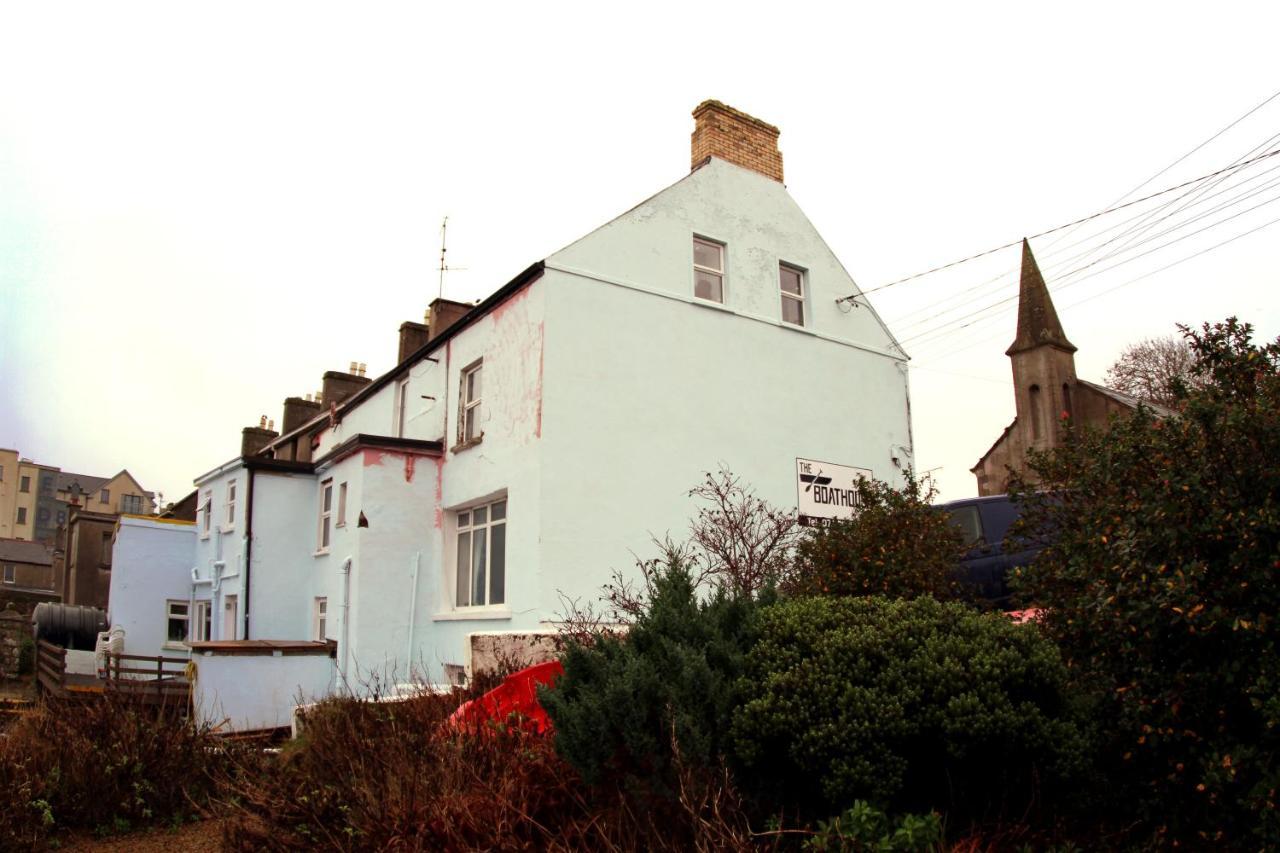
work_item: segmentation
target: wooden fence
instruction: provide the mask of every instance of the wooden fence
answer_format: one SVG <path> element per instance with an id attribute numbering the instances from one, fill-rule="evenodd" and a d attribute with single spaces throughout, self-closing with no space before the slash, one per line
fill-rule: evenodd
<path id="1" fill-rule="evenodd" d="M 188 660 L 180 658 L 105 653 L 102 677 L 66 673 L 66 649 L 41 639 L 37 646 L 36 674 L 39 687 L 47 693 L 63 698 L 74 695 L 99 694 L 109 691 L 128 695 L 150 703 L 172 700 L 188 701 L 190 697 L 190 685 L 185 676 Z"/>

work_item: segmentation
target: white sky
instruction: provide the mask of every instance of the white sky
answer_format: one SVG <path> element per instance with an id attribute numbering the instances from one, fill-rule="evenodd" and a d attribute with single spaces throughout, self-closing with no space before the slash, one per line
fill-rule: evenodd
<path id="1" fill-rule="evenodd" d="M 279 421 L 282 398 L 319 389 L 321 373 L 363 360 L 375 376 L 393 365 L 399 323 L 420 317 L 436 290 L 440 219 L 448 214 L 451 273 L 444 295 L 470 301 L 688 172 L 692 107 L 714 97 L 780 126 L 788 188 L 864 290 L 1098 211 L 1280 89 L 1275 46 L 1280 4 L 1216 3 L 1193 15 L 1170 3 L 1066 4 L 642 4 L 623 11 L 605 4 L 56 4 L 0 5 L 0 445 L 74 472 L 107 476 L 124 467 L 172 501 L 190 490 L 192 478 L 238 453 L 240 429 L 266 414 Z M 1013 309 L 948 336 L 910 337 L 1016 292 L 1017 248 L 870 296 L 913 357 L 912 398 L 918 468 L 935 470 L 944 499 L 975 493 L 971 467 L 1014 415 L 1006 348 L 1015 334 Z M 1078 375 L 1097 381 L 1126 342 L 1237 313 L 1270 339 L 1280 333 L 1280 224 L 1109 294 L 1088 297 L 1280 216 L 1277 203 L 1063 290 L 1050 252 L 1091 232 L 1032 240 L 1077 353 Z M 1145 188 L 1150 192 L 1217 169 L 1280 132 L 1280 98 Z M 1141 250 L 1279 196 L 1265 189 Z M 1234 198 L 1230 191 L 1182 215 L 1183 219 Z M 910 323 L 952 309 L 923 328 Z"/>

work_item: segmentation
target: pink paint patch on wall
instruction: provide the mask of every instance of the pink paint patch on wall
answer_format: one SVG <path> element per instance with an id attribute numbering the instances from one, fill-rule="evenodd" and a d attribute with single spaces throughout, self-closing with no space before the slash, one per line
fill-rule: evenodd
<path id="1" fill-rule="evenodd" d="M 443 511 L 442 506 L 443 486 L 443 468 L 446 460 L 442 457 L 436 457 L 434 461 L 436 466 L 436 482 L 434 516 L 434 525 L 436 529 L 442 529 L 443 525 Z"/>
<path id="2" fill-rule="evenodd" d="M 404 460 L 404 475 L 406 483 L 411 483 L 413 480 L 417 457 L 412 454 L 406 454 Z"/>
<path id="3" fill-rule="evenodd" d="M 544 323 L 539 323 L 539 341 L 538 370 L 536 384 L 536 416 L 535 437 L 540 439 L 542 427 L 543 393 L 543 373 L 545 342 L 544 331 Z"/>
<path id="4" fill-rule="evenodd" d="M 371 467 L 381 465 L 386 454 L 382 451 L 374 449 L 365 449 L 363 452 L 363 467 Z"/>

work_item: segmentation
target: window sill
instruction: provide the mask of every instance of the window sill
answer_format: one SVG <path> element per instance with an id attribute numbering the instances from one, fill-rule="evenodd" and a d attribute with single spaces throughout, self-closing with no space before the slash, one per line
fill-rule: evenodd
<path id="1" fill-rule="evenodd" d="M 720 311 L 731 314 L 737 314 L 738 312 L 723 303 L 694 296 L 691 300 L 691 304 L 701 307 Z"/>
<path id="2" fill-rule="evenodd" d="M 314 551 L 312 556 L 316 558 L 326 556 L 331 552 L 328 548 Z"/>
<path id="3" fill-rule="evenodd" d="M 219 532 L 223 534 L 234 532 L 235 528 L 235 525 L 227 525 L 219 528 Z"/>
<path id="4" fill-rule="evenodd" d="M 512 619 L 512 611 L 505 607 L 487 607 L 465 608 L 437 613 L 432 616 L 433 621 L 507 620 Z"/>
<path id="5" fill-rule="evenodd" d="M 450 453 L 457 453 L 474 447 L 482 443 L 484 434 L 483 431 L 480 435 L 470 440 L 461 442 L 450 448 Z"/>
<path id="6" fill-rule="evenodd" d="M 206 540 L 210 539 L 210 532 L 204 532 L 199 535 L 199 540 Z"/>
<path id="7" fill-rule="evenodd" d="M 190 647 L 184 643 L 169 641 L 171 642 L 165 642 L 162 646 L 163 650 L 187 652 L 190 651 Z"/>

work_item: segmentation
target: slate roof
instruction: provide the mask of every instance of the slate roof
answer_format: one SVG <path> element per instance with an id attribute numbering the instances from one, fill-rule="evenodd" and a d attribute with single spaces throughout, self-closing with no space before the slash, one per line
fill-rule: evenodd
<path id="1" fill-rule="evenodd" d="M 53 549 L 41 543 L 12 539 L 0 539 L 0 561 L 41 565 L 52 565 Z"/>
<path id="2" fill-rule="evenodd" d="M 1084 380 L 1077 379 L 1078 383 L 1104 395 L 1132 409 L 1136 409 L 1140 406 L 1145 406 L 1160 417 L 1170 417 L 1174 415 L 1174 411 L 1156 403 L 1149 402 L 1123 392 L 1101 385 Z"/>

